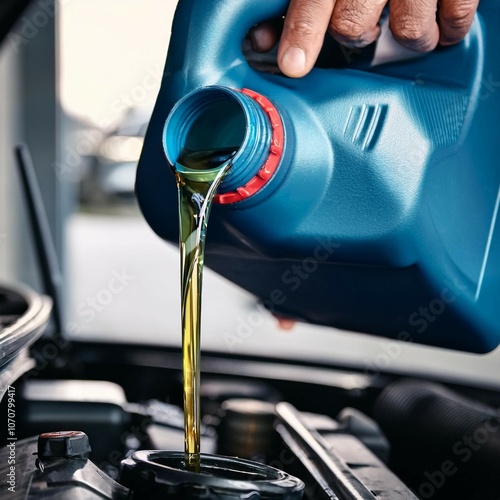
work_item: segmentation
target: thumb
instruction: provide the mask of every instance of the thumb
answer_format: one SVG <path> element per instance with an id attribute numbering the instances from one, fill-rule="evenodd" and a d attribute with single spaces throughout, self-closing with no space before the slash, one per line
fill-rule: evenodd
<path id="1" fill-rule="evenodd" d="M 291 0 L 285 20 L 283 31 L 278 52 L 278 63 L 282 72 L 286 75 L 292 77 L 300 77 L 306 75 L 314 65 L 324 42 L 324 37 L 329 25 L 334 6 L 334 0 Z"/>

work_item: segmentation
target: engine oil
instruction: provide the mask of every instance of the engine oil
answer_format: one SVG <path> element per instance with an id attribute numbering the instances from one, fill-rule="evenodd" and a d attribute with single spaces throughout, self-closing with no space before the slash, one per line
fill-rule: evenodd
<path id="1" fill-rule="evenodd" d="M 228 151 L 183 151 L 173 167 L 178 187 L 179 241 L 181 261 L 181 314 L 183 369 L 183 382 L 186 468 L 198 473 L 200 465 L 200 356 L 202 277 L 203 271 L 205 240 L 209 216 L 214 196 L 224 176 L 231 165 L 230 161 L 231 155 Z"/>

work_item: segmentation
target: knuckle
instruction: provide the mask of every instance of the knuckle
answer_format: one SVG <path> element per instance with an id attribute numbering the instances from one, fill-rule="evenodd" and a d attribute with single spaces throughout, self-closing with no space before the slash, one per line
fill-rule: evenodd
<path id="1" fill-rule="evenodd" d="M 308 39 L 313 37 L 314 33 L 314 27 L 313 20 L 306 16 L 302 16 L 297 19 L 291 20 L 288 26 L 288 30 L 291 36 L 295 38 L 304 38 Z"/>
<path id="2" fill-rule="evenodd" d="M 366 24 L 365 16 L 367 13 L 366 5 L 360 4 L 357 8 L 353 8 L 352 6 L 339 9 L 334 12 L 334 15 L 330 22 L 329 29 L 333 34 L 338 36 L 347 41 L 356 42 L 361 42 L 366 35 L 368 28 Z"/>
<path id="3" fill-rule="evenodd" d="M 475 11 L 473 6 L 471 2 L 459 2 L 453 9 L 446 11 L 441 14 L 441 19 L 447 26 L 453 30 L 464 32 L 468 29 L 473 17 Z"/>
<path id="4" fill-rule="evenodd" d="M 355 21 L 346 17 L 336 16 L 330 23 L 329 30 L 335 34 L 336 34 L 344 39 L 352 41 L 358 41 L 362 39 L 365 33 L 365 26 L 361 23 L 359 21 Z"/>
<path id="5" fill-rule="evenodd" d="M 291 36 L 296 39 L 304 39 L 308 40 L 313 38 L 315 35 L 315 31 L 313 23 L 309 20 L 305 18 L 302 18 L 292 21 L 288 27 L 288 31 Z"/>
<path id="6" fill-rule="evenodd" d="M 308 0 L 310 1 L 295 5 L 295 7 L 292 14 L 285 19 L 288 33 L 295 38 L 304 38 L 307 40 L 315 37 L 316 33 L 316 28 L 318 13 L 322 11 L 322 0 Z"/>
<path id="7" fill-rule="evenodd" d="M 430 50 L 433 48 L 431 40 L 427 31 L 424 27 L 416 23 L 414 19 L 407 19 L 403 18 L 397 23 L 390 27 L 394 36 L 399 42 L 416 50 L 424 52 Z"/>

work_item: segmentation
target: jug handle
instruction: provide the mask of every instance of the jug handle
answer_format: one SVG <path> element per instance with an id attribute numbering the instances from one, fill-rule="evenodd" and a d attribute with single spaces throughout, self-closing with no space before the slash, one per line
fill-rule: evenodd
<path id="1" fill-rule="evenodd" d="M 242 53 L 241 44 L 245 36 L 252 27 L 259 22 L 284 15 L 290 0 L 267 0 L 263 1 L 247 0 L 180 0 L 177 7 L 172 30 L 172 39 L 176 42 L 169 49 L 166 72 L 170 74 L 183 67 L 185 71 L 189 71 L 192 78 L 192 71 L 202 71 L 205 76 L 211 71 L 214 76 L 222 74 L 240 64 L 247 64 Z"/>
<path id="2" fill-rule="evenodd" d="M 179 0 L 172 31 L 172 39 L 176 42 L 170 46 L 167 60 L 166 75 L 181 71 L 183 79 L 190 81 L 193 87 L 218 83 L 229 75 L 237 79 L 236 72 L 240 69 L 248 69 L 248 63 L 243 56 L 241 44 L 248 31 L 257 23 L 284 15 L 290 0 Z M 408 79 L 408 72 L 431 81 L 435 84 L 447 87 L 450 82 L 468 89 L 471 95 L 477 94 L 482 72 L 484 53 L 484 28 L 477 13 L 469 34 L 464 41 L 456 46 L 449 48 L 445 53 L 435 52 L 426 57 L 408 61 L 398 69 L 398 65 L 380 71 L 380 73 L 399 78 Z M 462 62 L 455 67 L 449 65 L 450 58 Z"/>

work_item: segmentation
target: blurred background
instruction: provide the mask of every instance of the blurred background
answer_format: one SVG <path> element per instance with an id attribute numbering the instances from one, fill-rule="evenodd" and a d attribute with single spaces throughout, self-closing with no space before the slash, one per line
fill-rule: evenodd
<path id="1" fill-rule="evenodd" d="M 176 248 L 156 237 L 141 216 L 134 195 L 135 168 L 161 79 L 176 2 L 172 0 L 60 0 L 40 0 L 33 2 L 0 48 L 0 274 L 2 281 L 21 281 L 36 287 L 40 285 L 19 184 L 14 170 L 13 145 L 24 140 L 32 151 L 64 275 L 65 327 L 72 338 L 118 342 L 134 342 L 180 346 L 179 256 Z M 476 381 L 485 385 L 498 386 L 499 352 L 480 357 L 386 340 L 322 327 L 279 321 L 262 308 L 253 297 L 206 269 L 204 287 L 202 348 L 208 350 L 358 367 L 370 374 L 386 371 L 412 374 L 423 373 L 439 379 Z"/>

